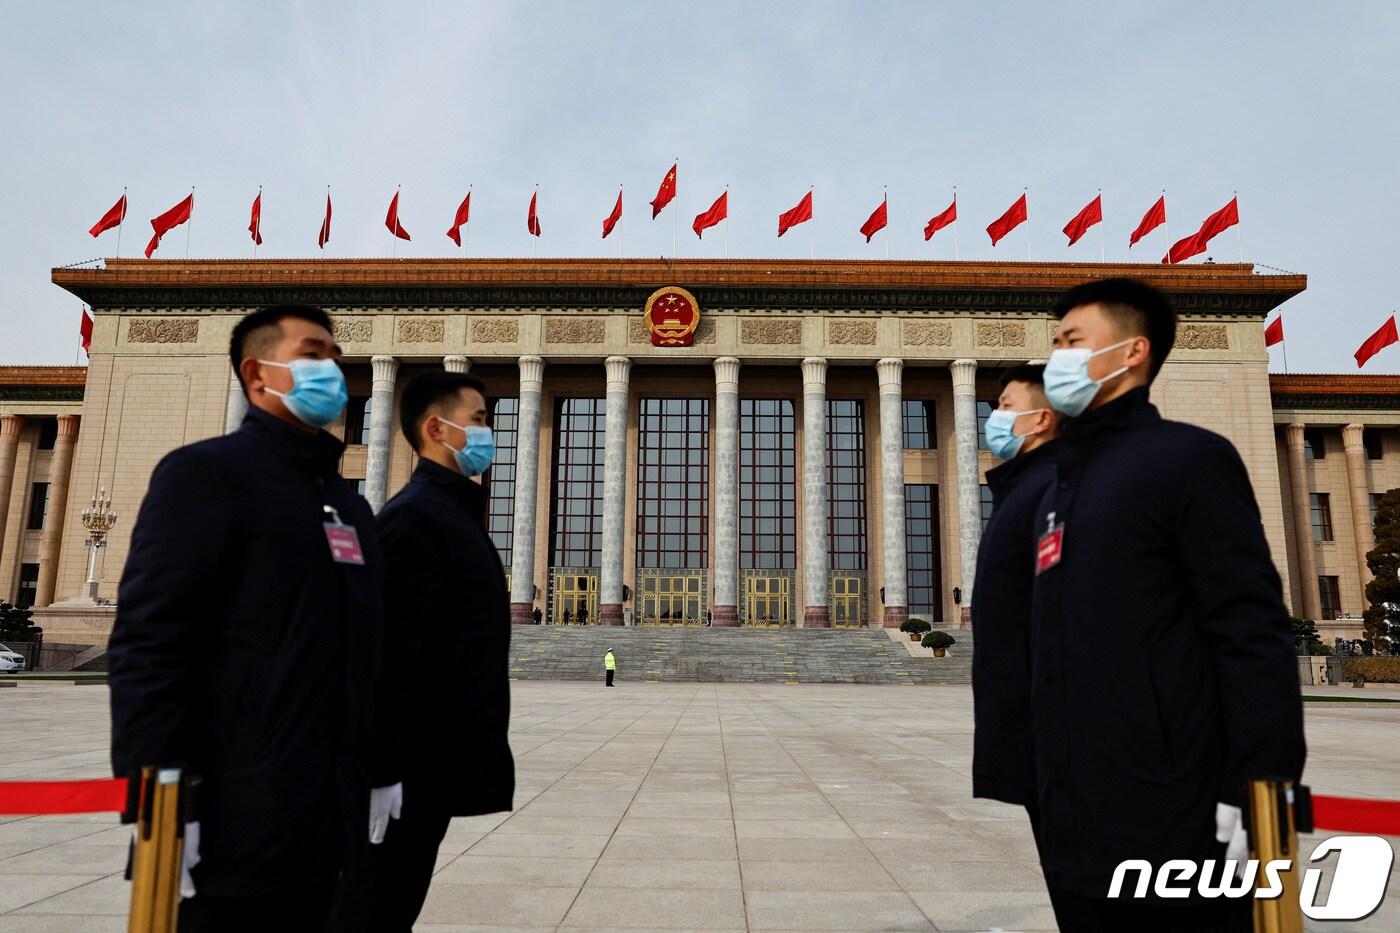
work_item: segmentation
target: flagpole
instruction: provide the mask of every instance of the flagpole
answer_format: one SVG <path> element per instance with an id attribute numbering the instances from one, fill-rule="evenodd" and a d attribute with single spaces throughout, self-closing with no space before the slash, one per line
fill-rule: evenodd
<path id="1" fill-rule="evenodd" d="M 397 213 L 399 202 L 398 198 L 401 193 L 401 184 L 396 187 L 396 198 L 394 203 L 395 207 L 394 226 L 390 231 L 391 235 L 391 259 L 396 259 L 397 239 L 398 241 L 397 231 L 399 224 Z"/>
<path id="2" fill-rule="evenodd" d="M 811 251 L 811 257 L 814 261 L 815 255 L 815 231 L 816 225 L 814 208 L 811 223 L 812 224 L 811 231 L 810 245 Z M 814 186 L 809 186 L 809 194 L 814 193 Z"/>
<path id="3" fill-rule="evenodd" d="M 727 199 L 727 195 L 729 188 L 727 184 L 725 189 L 726 195 L 725 201 L 726 205 L 725 228 L 725 258 L 727 262 L 730 258 L 729 235 L 730 222 L 729 217 L 729 207 Z"/>
<path id="4" fill-rule="evenodd" d="M 463 245 L 463 254 L 464 258 L 469 258 L 469 242 L 470 222 L 469 217 L 467 222 L 464 226 L 466 227 Z M 469 189 L 468 198 L 469 200 L 472 189 L 472 185 L 469 183 Z"/>
<path id="5" fill-rule="evenodd" d="M 882 187 L 884 188 L 884 197 L 883 201 L 886 212 L 886 223 L 888 226 L 888 206 L 887 185 Z M 885 241 L 885 257 L 888 262 L 890 256 L 888 234 Z"/>
<path id="6" fill-rule="evenodd" d="M 1289 372 L 1286 351 L 1286 338 L 1280 341 L 1285 371 L 1285 375 Z"/>
<path id="7" fill-rule="evenodd" d="M 537 249 L 539 237 L 534 231 L 530 231 L 532 246 L 532 265 L 537 259 Z M 534 203 L 536 207 L 535 222 L 538 228 L 537 198 L 539 185 L 537 183 L 535 187 L 534 198 Z"/>
<path id="8" fill-rule="evenodd" d="M 1170 253 L 1172 242 L 1169 229 L 1168 213 L 1165 203 L 1165 187 L 1162 191 L 1163 213 L 1163 224 L 1164 234 L 1167 239 L 1167 256 L 1168 264 L 1171 264 Z"/>
<path id="9" fill-rule="evenodd" d="M 619 216 L 618 225 L 619 262 L 621 263 L 624 257 L 623 250 L 623 216 Z M 621 183 L 619 186 L 619 198 L 621 199 L 624 194 L 624 187 Z M 625 204 L 624 206 L 624 215 L 625 213 Z"/>
<path id="10" fill-rule="evenodd" d="M 189 255 L 190 239 L 192 230 L 193 216 L 193 207 L 192 198 L 196 187 L 192 185 L 191 190 L 191 203 L 190 218 L 187 224 L 187 238 L 185 259 L 189 259 Z"/>
<path id="11" fill-rule="evenodd" d="M 1237 221 L 1236 225 L 1237 233 L 1237 238 L 1239 253 L 1239 259 L 1242 264 L 1244 262 L 1244 258 L 1242 240 L 1242 223 Z M 1238 191 L 1234 191 L 1234 198 L 1236 202 L 1236 211 L 1238 217 Z"/>
<path id="12" fill-rule="evenodd" d="M 260 199 L 262 191 L 262 187 L 260 184 L 258 198 L 259 214 L 255 228 L 258 234 L 253 237 L 253 258 L 256 259 L 257 243 L 257 236 L 260 235 Z"/>
<path id="13" fill-rule="evenodd" d="M 127 189 L 124 185 L 122 198 L 123 208 L 122 213 L 118 225 L 118 236 L 116 248 L 116 258 L 120 258 L 120 249 L 122 232 L 122 228 L 129 205 L 126 198 L 127 194 Z"/>
<path id="14" fill-rule="evenodd" d="M 952 224 L 955 249 L 955 261 L 960 261 L 960 252 L 957 231 L 959 223 L 956 207 L 956 186 L 953 186 L 954 219 Z"/>
<path id="15" fill-rule="evenodd" d="M 1098 223 L 1100 230 L 1099 239 L 1100 237 L 1100 254 L 1101 264 L 1105 262 L 1104 234 L 1103 236 L 1104 221 L 1102 215 L 1101 192 L 1101 187 L 1098 191 L 1098 199 L 1100 203 L 1100 219 Z"/>
<path id="16" fill-rule="evenodd" d="M 673 208 L 673 263 L 677 257 L 677 224 L 678 208 Z M 674 200 L 678 191 L 678 170 L 679 160 L 677 156 L 674 164 L 676 191 L 673 195 L 672 200 Z"/>
<path id="17" fill-rule="evenodd" d="M 1027 258 L 1028 264 L 1031 260 L 1031 239 L 1029 223 L 1028 196 L 1028 186 L 1023 189 L 1023 196 L 1026 200 L 1027 214 L 1025 223 L 1027 230 L 1026 234 L 1027 238 Z"/>

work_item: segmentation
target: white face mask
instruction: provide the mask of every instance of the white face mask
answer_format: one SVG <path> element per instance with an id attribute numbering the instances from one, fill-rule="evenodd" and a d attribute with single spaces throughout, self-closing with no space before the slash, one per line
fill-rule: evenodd
<path id="1" fill-rule="evenodd" d="M 1043 378 L 1047 399 L 1054 410 L 1070 417 L 1077 417 L 1091 404 L 1103 385 L 1128 371 L 1130 367 L 1123 366 L 1098 380 L 1093 380 L 1088 374 L 1089 360 L 1096 356 L 1127 345 L 1137 338 L 1129 338 L 1098 350 L 1083 348 L 1053 350 L 1046 365 Z"/>

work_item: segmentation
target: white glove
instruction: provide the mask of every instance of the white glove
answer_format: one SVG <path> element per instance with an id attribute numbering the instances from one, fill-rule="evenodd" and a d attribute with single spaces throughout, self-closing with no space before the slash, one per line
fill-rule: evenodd
<path id="1" fill-rule="evenodd" d="M 1216 840 L 1227 845 L 1225 856 L 1226 860 L 1235 860 L 1235 875 L 1242 879 L 1246 860 L 1249 856 L 1249 844 L 1241 808 L 1222 803 L 1216 803 Z"/>
<path id="2" fill-rule="evenodd" d="M 382 843 L 390 819 L 400 819 L 403 794 L 403 786 L 401 782 L 391 786 L 371 789 L 370 802 L 369 835 L 371 844 L 378 844 Z"/>
<path id="3" fill-rule="evenodd" d="M 196 893 L 190 870 L 200 862 L 200 824 L 197 820 L 186 824 L 182 857 L 182 867 L 180 887 L 180 894 L 182 898 L 193 898 Z"/>

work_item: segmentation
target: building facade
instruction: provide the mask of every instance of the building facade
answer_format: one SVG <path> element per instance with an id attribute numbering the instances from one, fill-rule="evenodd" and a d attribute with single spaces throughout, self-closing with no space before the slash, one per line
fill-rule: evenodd
<path id="1" fill-rule="evenodd" d="M 1221 432 L 1238 447 L 1252 478 L 1269 542 L 1294 607 L 1313 618 L 1360 613 L 1368 498 L 1400 483 L 1400 401 L 1384 376 L 1339 394 L 1333 377 L 1270 377 L 1262 325 L 1265 314 L 1307 286 L 1302 275 L 1258 275 L 1252 266 L 804 261 L 485 260 L 108 261 L 99 268 L 54 269 L 53 280 L 92 306 L 95 322 L 89 367 L 0 369 L 0 593 L 41 605 L 81 593 L 88 565 L 79 511 L 100 486 L 124 515 L 97 562 L 98 597 L 114 599 L 131 526 L 154 464 L 172 448 L 237 427 L 246 406 L 226 358 L 230 328 L 248 310 L 276 302 L 316 303 L 332 314 L 352 397 L 344 417 L 330 428 L 349 443 L 342 467 L 376 508 L 409 479 L 415 460 L 397 425 L 397 391 L 416 372 L 443 367 L 480 376 L 493 400 L 498 457 L 488 476 L 490 531 L 510 574 L 513 619 L 527 622 L 538 605 L 550 622 L 748 625 L 896 625 L 911 613 L 956 628 L 971 601 L 976 549 L 990 503 L 983 476 L 997 462 L 980 438 L 1004 367 L 1048 357 L 1056 326 L 1047 309 L 1067 287 L 1111 274 L 1139 276 L 1170 293 L 1182 316 L 1177 345 L 1152 392 L 1164 414 Z M 667 287 L 681 287 L 699 308 L 683 347 L 653 340 L 647 299 Z M 1320 538 L 1298 552 L 1295 530 L 1311 523 Z"/>

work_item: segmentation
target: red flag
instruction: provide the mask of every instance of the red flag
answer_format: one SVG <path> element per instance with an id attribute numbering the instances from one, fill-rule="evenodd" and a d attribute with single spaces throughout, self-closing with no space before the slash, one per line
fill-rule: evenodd
<path id="1" fill-rule="evenodd" d="M 1206 251 L 1209 241 L 1224 230 L 1239 223 L 1237 198 L 1233 198 L 1229 203 L 1206 219 L 1197 231 L 1173 245 L 1162 263 L 1175 264 Z"/>
<path id="2" fill-rule="evenodd" d="M 90 348 L 94 322 L 85 306 L 82 312 L 82 318 L 80 326 L 80 331 L 81 345 L 84 353 L 88 353 Z"/>
<path id="3" fill-rule="evenodd" d="M 145 256 L 149 259 L 157 248 L 163 236 L 173 228 L 189 221 L 192 213 L 193 193 L 164 213 L 151 220 L 154 233 L 145 250 Z"/>
<path id="4" fill-rule="evenodd" d="M 452 227 L 447 232 L 447 236 L 453 240 L 456 245 L 461 246 L 460 228 L 469 222 L 470 203 L 471 195 L 470 190 L 457 209 Z"/>
<path id="5" fill-rule="evenodd" d="M 712 205 L 708 210 L 696 216 L 693 222 L 692 227 L 697 236 L 702 238 L 702 231 L 716 225 L 720 222 L 727 219 L 727 189 Z"/>
<path id="6" fill-rule="evenodd" d="M 1137 227 L 1130 236 L 1130 248 L 1155 228 L 1166 223 L 1165 197 L 1163 194 L 1144 216 Z"/>
<path id="7" fill-rule="evenodd" d="M 324 249 L 330 238 L 332 211 L 332 201 L 328 192 L 324 218 L 320 230 L 318 238 L 318 247 Z"/>
<path id="8" fill-rule="evenodd" d="M 1101 195 L 1098 195 L 1075 216 L 1065 227 L 1063 231 L 1069 239 L 1068 245 L 1072 246 L 1094 225 L 1102 222 Z"/>
<path id="9" fill-rule="evenodd" d="M 810 190 L 798 203 L 795 207 L 788 211 L 780 214 L 778 220 L 778 236 L 780 237 L 792 227 L 811 220 L 813 216 L 813 196 Z"/>
<path id="10" fill-rule="evenodd" d="M 1284 333 L 1282 319 L 1281 315 L 1265 328 L 1264 335 L 1266 347 L 1272 346 L 1283 342 L 1284 338 Z"/>
<path id="11" fill-rule="evenodd" d="M 604 219 L 602 227 L 602 238 L 607 238 L 621 218 L 623 211 L 622 191 L 619 191 L 615 205 L 609 215 Z"/>
<path id="12" fill-rule="evenodd" d="M 655 199 L 650 202 L 653 208 L 653 219 L 676 197 L 678 163 L 673 165 L 661 183 Z"/>
<path id="13" fill-rule="evenodd" d="M 95 238 L 105 231 L 118 226 L 123 222 L 127 208 L 127 201 L 126 194 L 124 193 L 119 199 L 88 232 Z"/>
<path id="14" fill-rule="evenodd" d="M 411 235 L 400 225 L 398 217 L 398 212 L 399 192 L 397 192 L 392 199 L 388 209 L 385 222 L 386 226 L 394 236 L 407 241 L 411 240 Z"/>
<path id="15" fill-rule="evenodd" d="M 865 236 L 868 244 L 875 233 L 887 226 L 888 215 L 887 210 L 887 195 L 881 205 L 877 207 L 860 229 L 861 233 Z"/>
<path id="16" fill-rule="evenodd" d="M 1027 197 L 1025 193 L 999 218 L 986 228 L 994 247 L 1000 239 L 1007 235 L 1013 229 L 1028 220 Z"/>
<path id="17" fill-rule="evenodd" d="M 1356 352 L 1355 357 L 1360 369 L 1373 356 L 1387 346 L 1400 342 L 1400 334 L 1397 334 L 1397 324 L 1393 313 L 1383 326 L 1364 342 Z"/>
<path id="18" fill-rule="evenodd" d="M 263 241 L 260 231 L 261 195 L 260 190 L 252 205 L 249 231 L 252 239 L 255 245 L 261 245 Z"/>
<path id="19" fill-rule="evenodd" d="M 537 237 L 541 236 L 541 228 L 537 213 L 537 190 L 532 196 L 527 217 L 527 229 L 530 234 Z"/>
<path id="20" fill-rule="evenodd" d="M 924 237 L 927 242 L 938 231 L 955 222 L 957 218 L 956 200 L 955 197 L 953 203 L 944 211 L 932 218 L 924 228 Z"/>

